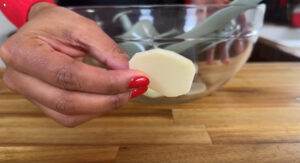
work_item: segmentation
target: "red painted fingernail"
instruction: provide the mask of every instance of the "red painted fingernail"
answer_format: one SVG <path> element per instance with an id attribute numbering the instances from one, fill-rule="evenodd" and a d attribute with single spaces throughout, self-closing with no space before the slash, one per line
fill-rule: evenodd
<path id="1" fill-rule="evenodd" d="M 135 76 L 137 77 L 133 77 L 129 83 L 129 88 L 134 88 L 147 87 L 149 85 L 150 81 L 147 77 L 143 76 Z"/>
<path id="2" fill-rule="evenodd" d="M 141 95 L 145 93 L 148 89 L 148 87 L 141 87 L 139 88 L 133 89 L 131 92 L 130 98 L 132 99 Z"/>

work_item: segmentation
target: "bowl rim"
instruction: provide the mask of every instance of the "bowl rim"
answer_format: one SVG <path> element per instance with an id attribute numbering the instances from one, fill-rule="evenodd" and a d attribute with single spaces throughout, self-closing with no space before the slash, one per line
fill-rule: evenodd
<path id="1" fill-rule="evenodd" d="M 243 7 L 246 5 L 238 4 L 233 4 L 235 5 L 229 4 L 217 4 L 211 3 L 213 4 L 208 4 L 202 3 L 204 4 L 155 4 L 137 5 L 93 5 L 75 6 L 67 6 L 67 8 L 72 9 L 99 9 L 103 8 L 122 9 L 129 9 L 138 8 L 136 9 L 145 8 L 160 8 L 173 7 L 192 8 L 201 8 L 199 9 L 206 7 L 223 7 L 234 6 L 239 7 Z M 249 8 L 256 8 L 259 6 L 255 5 L 251 7 Z"/>
<path id="2" fill-rule="evenodd" d="M 220 9 L 231 6 L 240 7 L 245 7 L 245 5 L 241 4 L 220 4 L 210 3 L 208 4 L 205 3 L 201 4 L 157 4 L 135 5 L 97 5 L 75 6 L 68 6 L 67 8 L 72 10 L 76 12 L 76 10 L 86 10 L 86 12 L 92 13 L 97 12 L 94 10 L 101 9 L 124 9 L 129 10 L 148 9 L 163 8 L 170 7 L 188 9 L 192 8 L 195 9 L 202 9 L 212 7 L 216 7 Z M 194 37 L 184 39 L 188 41 L 214 39 L 224 39 L 229 40 L 238 38 L 242 39 L 246 38 L 250 38 L 254 36 L 258 36 L 258 31 L 254 30 L 250 30 L 252 31 L 248 31 L 241 36 L 233 35 L 225 37 L 220 36 L 216 37 L 209 37 L 205 36 L 200 38 L 192 38 Z M 123 41 L 129 41 L 133 42 L 140 41 L 150 41 L 155 40 L 168 41 L 172 41 L 175 39 L 172 37 L 166 37 L 162 38 L 150 37 L 140 38 L 124 37 L 120 38 L 119 36 L 112 37 L 116 40 Z M 256 5 L 251 7 L 250 6 L 249 10 L 255 10 L 259 7 Z"/>

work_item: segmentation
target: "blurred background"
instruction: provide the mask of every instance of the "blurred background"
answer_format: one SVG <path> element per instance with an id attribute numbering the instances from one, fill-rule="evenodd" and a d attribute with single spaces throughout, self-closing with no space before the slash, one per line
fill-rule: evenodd
<path id="1" fill-rule="evenodd" d="M 300 4 L 300 0 L 265 0 L 264 3 L 266 3 L 268 7 L 267 6 L 266 20 L 266 24 L 264 28 L 261 33 L 261 36 L 252 56 L 251 60 L 254 61 L 300 61 Z"/>

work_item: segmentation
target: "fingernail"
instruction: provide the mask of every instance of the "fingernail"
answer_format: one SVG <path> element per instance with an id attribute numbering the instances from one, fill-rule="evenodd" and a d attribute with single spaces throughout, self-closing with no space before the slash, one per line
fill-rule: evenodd
<path id="1" fill-rule="evenodd" d="M 141 87 L 139 88 L 133 89 L 131 92 L 130 98 L 132 99 L 137 97 L 145 93 L 148 89 L 148 87 Z"/>
<path id="2" fill-rule="evenodd" d="M 129 88 L 134 88 L 147 87 L 149 85 L 150 81 L 147 77 L 143 76 L 135 76 L 137 77 L 133 77 L 129 83 Z"/>

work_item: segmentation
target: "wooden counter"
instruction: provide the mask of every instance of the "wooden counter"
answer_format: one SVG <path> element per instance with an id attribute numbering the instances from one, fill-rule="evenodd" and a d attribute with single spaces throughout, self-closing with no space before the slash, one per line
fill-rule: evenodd
<path id="1" fill-rule="evenodd" d="M 110 115 L 94 120 L 76 128 L 64 128 L 45 116 L 35 107 L 21 97 L 6 90 L 0 95 L 0 162 L 55 162 L 59 163 L 66 162 L 122 162 L 135 163 L 148 162 L 159 163 L 190 162 L 194 163 L 207 162 L 300 162 L 300 63 L 274 63 L 270 64 L 247 64 L 241 72 L 222 89 L 210 96 L 190 103 L 175 105 L 155 105 L 129 104 L 124 108 Z M 0 81 L 0 90 L 5 86 Z"/>

